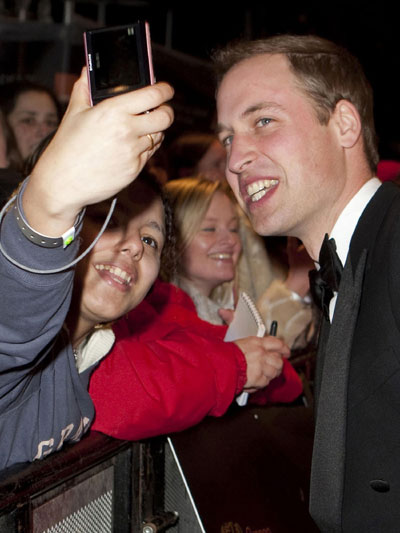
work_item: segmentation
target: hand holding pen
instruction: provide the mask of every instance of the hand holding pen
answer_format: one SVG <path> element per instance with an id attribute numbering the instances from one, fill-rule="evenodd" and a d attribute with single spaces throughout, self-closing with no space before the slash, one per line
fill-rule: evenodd
<path id="1" fill-rule="evenodd" d="M 261 349 L 259 353 L 257 353 L 258 358 L 259 359 L 253 362 L 253 353 L 250 353 L 246 346 L 241 345 L 245 339 L 237 342 L 238 346 L 240 347 L 245 355 L 247 363 L 247 370 L 248 380 L 245 387 L 246 391 L 241 393 L 236 399 L 236 401 L 239 406 L 243 406 L 247 404 L 249 392 L 253 392 L 268 385 L 269 381 L 275 377 L 280 374 L 281 369 L 283 365 L 282 360 L 282 356 L 287 356 L 286 352 L 279 355 L 268 353 L 265 344 L 269 341 L 264 337 L 260 339 L 261 345 L 257 348 Z M 258 372 L 257 378 L 263 383 L 262 386 L 251 386 L 254 382 L 252 378 L 253 366 L 256 362 L 259 368 L 257 368 Z M 276 337 L 277 329 L 277 321 L 273 321 L 270 328 L 269 337 Z M 275 344 L 277 344 L 276 351 L 278 348 L 278 343 L 285 344 L 277 339 Z M 272 346 L 268 346 L 268 350 L 272 350 Z M 255 352 L 254 347 L 252 352 Z M 266 378 L 269 380 L 265 382 Z M 266 360 L 268 356 L 268 362 Z"/>

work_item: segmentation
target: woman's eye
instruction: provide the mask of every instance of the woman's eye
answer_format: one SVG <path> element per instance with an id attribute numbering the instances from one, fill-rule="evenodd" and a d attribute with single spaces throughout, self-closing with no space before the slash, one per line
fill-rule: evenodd
<path id="1" fill-rule="evenodd" d="M 22 119 L 21 120 L 20 122 L 25 125 L 32 126 L 36 124 L 36 122 L 34 118 L 27 117 Z"/>
<path id="2" fill-rule="evenodd" d="M 234 227 L 229 230 L 233 233 L 237 233 L 239 232 L 239 228 L 238 227 Z"/>
<path id="3" fill-rule="evenodd" d="M 142 239 L 143 242 L 149 246 L 154 247 L 152 248 L 158 249 L 158 245 L 157 241 L 153 238 L 149 236 L 143 236 Z"/>
<path id="4" fill-rule="evenodd" d="M 215 227 L 205 227 L 200 229 L 202 230 L 200 231 L 209 232 L 213 232 L 215 231 Z"/>
<path id="5" fill-rule="evenodd" d="M 270 124 L 272 120 L 271 118 L 262 118 L 258 120 L 256 124 L 258 128 L 259 127 L 260 127 Z"/>

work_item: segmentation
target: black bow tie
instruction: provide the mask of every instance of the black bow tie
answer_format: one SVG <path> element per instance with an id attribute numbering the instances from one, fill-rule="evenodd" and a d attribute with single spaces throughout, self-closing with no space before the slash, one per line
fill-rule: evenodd
<path id="1" fill-rule="evenodd" d="M 335 292 L 338 292 L 343 266 L 336 252 L 336 245 L 334 239 L 329 239 L 326 233 L 320 252 L 319 259 L 320 270 L 313 270 L 309 272 L 310 284 L 310 291 L 315 302 L 323 311 L 326 318 L 329 319 L 329 304 Z"/>

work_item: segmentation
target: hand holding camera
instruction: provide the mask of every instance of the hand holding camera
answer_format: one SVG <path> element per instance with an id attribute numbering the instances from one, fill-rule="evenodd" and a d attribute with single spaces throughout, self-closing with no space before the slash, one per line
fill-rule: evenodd
<path id="1" fill-rule="evenodd" d="M 71 226 L 80 210 L 86 206 L 114 196 L 136 178 L 145 164 L 159 146 L 163 138 L 163 131 L 169 127 L 173 120 L 173 110 L 165 103 L 173 97 L 173 88 L 165 83 L 159 83 L 145 87 L 110 98 L 105 98 L 97 105 L 91 107 L 86 69 L 83 69 L 80 79 L 75 84 L 69 105 L 57 132 L 54 138 L 37 163 L 24 194 L 23 205 L 26 218 L 31 227 L 40 233 L 50 236 L 58 236 Z"/>

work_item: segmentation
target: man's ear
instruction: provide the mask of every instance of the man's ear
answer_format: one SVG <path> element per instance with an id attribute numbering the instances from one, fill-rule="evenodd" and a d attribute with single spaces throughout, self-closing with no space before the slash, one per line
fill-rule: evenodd
<path id="1" fill-rule="evenodd" d="M 331 117 L 335 124 L 339 137 L 340 144 L 345 148 L 352 148 L 357 142 L 361 135 L 361 120 L 358 112 L 353 104 L 349 101 L 343 99 L 338 102 Z"/>

